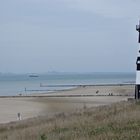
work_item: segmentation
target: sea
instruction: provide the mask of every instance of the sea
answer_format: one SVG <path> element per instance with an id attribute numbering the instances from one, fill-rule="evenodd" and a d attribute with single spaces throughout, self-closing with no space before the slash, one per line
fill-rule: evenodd
<path id="1" fill-rule="evenodd" d="M 56 91 L 69 89 L 74 88 L 79 85 L 96 85 L 115 84 L 134 84 L 136 76 L 135 73 L 121 73 L 115 72 L 101 73 L 95 72 L 97 73 L 56 73 L 38 74 L 34 75 L 26 74 L 0 74 L 0 96 L 6 96 L 25 95 L 37 93 L 48 93 Z"/>

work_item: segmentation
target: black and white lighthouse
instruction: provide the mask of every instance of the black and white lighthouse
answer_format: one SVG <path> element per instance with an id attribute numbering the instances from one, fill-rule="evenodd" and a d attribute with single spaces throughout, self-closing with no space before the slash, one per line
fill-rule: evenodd
<path id="1" fill-rule="evenodd" d="M 136 80 L 135 93 L 135 99 L 140 99 L 140 47 L 139 45 L 137 58 L 136 65 Z M 139 32 L 138 43 L 140 43 L 140 21 L 138 26 L 137 24 L 136 26 L 136 30 Z"/>

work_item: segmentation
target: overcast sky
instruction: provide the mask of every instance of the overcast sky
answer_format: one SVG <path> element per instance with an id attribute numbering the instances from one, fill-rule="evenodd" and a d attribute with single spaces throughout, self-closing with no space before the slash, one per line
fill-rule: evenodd
<path id="1" fill-rule="evenodd" d="M 138 45 L 137 41 L 138 35 L 135 29 L 135 25 L 137 24 L 140 17 L 140 0 L 69 0 L 1 0 L 0 3 L 0 72 L 27 73 L 43 73 L 48 71 L 69 72 L 135 72 L 135 64 Z"/>

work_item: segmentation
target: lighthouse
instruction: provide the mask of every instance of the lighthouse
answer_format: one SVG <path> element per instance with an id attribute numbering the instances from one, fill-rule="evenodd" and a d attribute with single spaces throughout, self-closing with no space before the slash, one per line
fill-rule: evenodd
<path id="1" fill-rule="evenodd" d="M 135 93 L 135 99 L 140 99 L 140 45 L 139 45 L 137 58 L 136 65 L 136 80 Z M 137 24 L 136 26 L 136 30 L 139 32 L 138 43 L 140 43 L 140 21 L 138 26 Z"/>

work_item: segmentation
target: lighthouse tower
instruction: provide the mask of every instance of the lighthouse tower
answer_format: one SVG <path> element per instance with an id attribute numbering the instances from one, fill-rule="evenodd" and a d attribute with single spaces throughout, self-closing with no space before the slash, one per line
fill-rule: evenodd
<path id="1" fill-rule="evenodd" d="M 137 58 L 136 65 L 136 81 L 135 94 L 135 99 L 140 99 L 140 47 L 139 45 Z M 137 24 L 136 26 L 136 30 L 139 32 L 138 43 L 140 43 L 140 21 L 138 26 Z"/>

